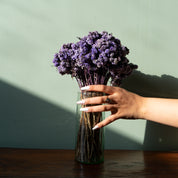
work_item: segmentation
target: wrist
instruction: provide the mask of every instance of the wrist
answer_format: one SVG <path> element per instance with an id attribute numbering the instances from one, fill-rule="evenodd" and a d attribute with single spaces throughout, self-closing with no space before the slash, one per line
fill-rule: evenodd
<path id="1" fill-rule="evenodd" d="M 140 119 L 146 119 L 146 115 L 147 111 L 146 112 L 147 108 L 146 106 L 147 98 L 145 97 L 139 96 L 138 109 L 138 113 L 137 111 L 138 115 L 137 118 Z"/>

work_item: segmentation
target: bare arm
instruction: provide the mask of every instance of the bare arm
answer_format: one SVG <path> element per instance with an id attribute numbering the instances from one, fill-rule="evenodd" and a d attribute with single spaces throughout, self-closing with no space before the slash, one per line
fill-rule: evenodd
<path id="1" fill-rule="evenodd" d="M 172 99 L 154 98 L 145 98 L 143 99 L 142 114 L 142 118 L 144 118 L 144 119 L 160 123 L 176 127 L 178 127 L 178 99 Z"/>
<path id="2" fill-rule="evenodd" d="M 111 115 L 107 118 L 101 122 L 96 125 L 94 129 L 103 127 L 116 120 L 120 118 L 133 119 L 143 119 L 152 121 L 172 126 L 177 127 L 178 127 L 178 99 L 171 99 L 155 98 L 143 97 L 128 91 L 119 87 L 114 87 L 102 85 L 91 85 L 86 87 L 82 88 L 82 90 L 93 91 L 103 92 L 108 94 L 108 96 L 105 96 L 90 98 L 78 102 L 78 104 L 100 104 L 100 105 L 83 108 L 82 107 L 82 111 L 89 112 L 96 112 L 111 111 Z M 109 98 L 110 103 L 107 103 L 108 99 L 106 98 Z"/>

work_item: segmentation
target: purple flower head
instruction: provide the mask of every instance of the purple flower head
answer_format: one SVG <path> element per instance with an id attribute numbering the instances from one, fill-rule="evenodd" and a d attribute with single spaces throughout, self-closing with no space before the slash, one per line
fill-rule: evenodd
<path id="1" fill-rule="evenodd" d="M 78 83 L 80 87 L 85 85 L 92 84 L 107 84 L 110 77 L 112 85 L 118 85 L 121 83 L 122 79 L 131 74 L 133 70 L 137 68 L 137 66 L 129 62 L 129 61 L 126 57 L 129 53 L 129 49 L 121 44 L 120 40 L 116 38 L 111 34 L 105 31 L 101 32 L 101 33 L 95 31 L 90 33 L 82 38 L 78 37 L 79 41 L 75 43 L 64 44 L 59 51 L 59 52 L 55 54 L 53 60 L 54 66 L 58 68 L 59 73 L 63 75 L 66 74 L 70 74 L 71 76 L 76 78 Z"/>

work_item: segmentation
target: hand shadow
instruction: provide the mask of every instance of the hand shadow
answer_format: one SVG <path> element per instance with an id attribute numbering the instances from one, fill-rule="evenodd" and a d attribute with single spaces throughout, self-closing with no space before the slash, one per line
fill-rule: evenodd
<path id="1" fill-rule="evenodd" d="M 160 76 L 143 74 L 139 71 L 134 71 L 133 74 L 123 81 L 122 87 L 130 91 L 138 94 L 144 96 L 151 97 L 172 98 L 178 98 L 178 79 L 172 76 L 164 74 Z M 178 144 L 177 140 L 178 136 L 178 129 L 174 127 L 168 126 L 150 121 L 147 121 L 143 146 L 143 150 L 166 150 L 173 151 L 178 150 Z"/>

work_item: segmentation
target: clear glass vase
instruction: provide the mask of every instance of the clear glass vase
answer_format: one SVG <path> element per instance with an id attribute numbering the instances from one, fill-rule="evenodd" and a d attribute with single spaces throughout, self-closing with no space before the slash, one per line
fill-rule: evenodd
<path id="1" fill-rule="evenodd" d="M 81 163 L 88 164 L 98 164 L 104 161 L 104 128 L 93 130 L 92 129 L 96 124 L 103 120 L 104 114 L 105 113 L 99 112 L 81 112 L 80 109 L 82 107 L 86 107 L 86 105 L 77 105 L 76 118 L 76 137 L 75 156 L 75 160 Z M 78 94 L 78 100 L 81 100 L 87 98 L 99 96 L 103 95 L 103 93 L 97 92 L 86 91 Z"/>

